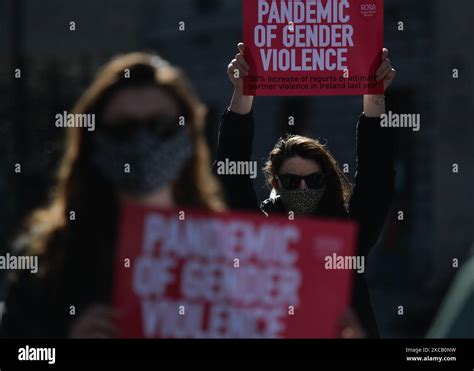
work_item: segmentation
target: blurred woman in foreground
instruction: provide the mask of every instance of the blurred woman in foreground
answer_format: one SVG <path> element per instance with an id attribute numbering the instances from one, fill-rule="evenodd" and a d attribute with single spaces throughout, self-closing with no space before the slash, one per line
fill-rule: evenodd
<path id="1" fill-rule="evenodd" d="M 181 72 L 159 57 L 140 53 L 134 53 L 115 58 L 102 69 L 93 83 L 74 107 L 73 114 L 95 114 L 96 129 L 95 133 L 79 127 L 68 128 L 64 156 L 52 200 L 46 208 L 33 212 L 23 233 L 17 241 L 14 252 L 29 255 L 39 255 L 39 272 L 35 275 L 25 272 L 18 272 L 11 277 L 11 284 L 2 325 L 2 335 L 12 337 L 96 337 L 105 338 L 117 336 L 114 321 L 115 312 L 109 307 L 113 286 L 114 255 L 116 242 L 120 200 L 129 200 L 151 206 L 167 208 L 183 206 L 219 211 L 225 207 L 219 196 L 219 187 L 210 170 L 208 149 L 202 131 L 206 110 L 194 94 Z"/>

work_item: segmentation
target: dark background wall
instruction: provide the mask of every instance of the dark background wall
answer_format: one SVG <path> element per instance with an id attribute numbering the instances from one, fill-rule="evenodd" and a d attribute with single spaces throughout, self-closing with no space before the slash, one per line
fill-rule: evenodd
<path id="1" fill-rule="evenodd" d="M 24 214 L 46 201 L 54 170 L 62 153 L 62 132 L 54 127 L 54 114 L 70 108 L 92 79 L 97 68 L 115 54 L 138 50 L 157 52 L 185 70 L 200 96 L 210 109 L 207 130 L 211 147 L 215 146 L 219 117 L 229 102 L 232 89 L 225 72 L 242 34 L 241 2 L 232 0 L 113 0 L 41 0 L 0 0 L 0 7 L 0 188 L 0 252 L 6 252 Z M 390 337 L 423 336 L 456 270 L 452 266 L 452 258 L 464 259 L 474 241 L 471 192 L 474 188 L 473 72 L 472 29 L 470 16 L 474 11 L 474 3 L 469 0 L 444 1 L 440 0 L 385 0 L 385 46 L 390 49 L 392 64 L 398 69 L 398 76 L 388 95 L 388 108 L 400 113 L 418 113 L 422 115 L 421 132 L 399 129 L 397 140 L 397 193 L 385 231 L 371 257 L 368 275 L 373 301 L 382 335 Z M 294 116 L 297 122 L 294 131 L 324 139 L 341 164 L 349 164 L 351 178 L 355 169 L 355 124 L 362 110 L 362 97 L 258 97 L 255 106 L 257 125 L 253 157 L 261 164 L 277 139 L 286 132 L 287 116 Z M 255 185 L 260 198 L 265 198 L 268 193 L 260 173 Z M 460 79 L 452 79 L 452 68 L 460 68 Z M 459 164 L 460 172 L 454 175 L 451 170 L 453 162 Z M 14 79 L 15 68 L 21 68 L 22 79 Z M 14 163 L 21 163 L 22 173 L 14 173 Z M 178 31 L 179 21 L 185 21 L 185 31 Z M 401 209 L 406 217 L 400 222 L 396 217 Z M 70 21 L 76 22 L 76 31 L 69 31 Z M 404 306 L 404 316 L 397 315 L 399 305 Z M 398 31 L 399 22 L 403 22 L 404 31 Z"/>

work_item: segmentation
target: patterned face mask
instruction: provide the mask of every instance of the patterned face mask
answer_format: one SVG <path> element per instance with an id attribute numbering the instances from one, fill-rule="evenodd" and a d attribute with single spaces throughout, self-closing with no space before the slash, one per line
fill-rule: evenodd
<path id="1" fill-rule="evenodd" d="M 193 144 L 189 134 L 184 128 L 171 136 L 164 138 L 151 132 L 145 128 L 137 128 L 131 136 L 125 139 L 112 136 L 106 133 L 97 132 L 94 137 L 96 149 L 94 157 L 94 163 L 105 178 L 117 187 L 121 191 L 131 195 L 142 195 L 156 191 L 176 180 L 187 162 L 191 158 L 193 151 Z M 125 171 L 128 163 L 130 171 Z"/>
<path id="2" fill-rule="evenodd" d="M 279 189 L 278 193 L 279 193 L 285 209 L 287 212 L 292 211 L 298 215 L 308 215 L 312 214 L 316 211 L 324 193 L 325 187 L 318 189 L 299 189 L 291 190 Z"/>

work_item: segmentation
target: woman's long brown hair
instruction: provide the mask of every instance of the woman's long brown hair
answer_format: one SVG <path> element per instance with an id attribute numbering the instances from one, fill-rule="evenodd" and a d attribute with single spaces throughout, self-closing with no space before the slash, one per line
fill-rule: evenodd
<path id="1" fill-rule="evenodd" d="M 325 146 L 317 140 L 302 136 L 296 135 L 290 135 L 279 140 L 270 153 L 264 168 L 267 183 L 271 188 L 276 189 L 278 183 L 277 176 L 284 162 L 288 159 L 297 156 L 306 159 L 313 160 L 320 165 L 322 171 L 326 177 L 326 188 L 317 211 L 317 216 L 334 217 L 347 217 L 347 210 L 346 205 L 351 196 L 352 189 L 350 184 L 339 167 L 337 162 Z"/>
<path id="2" fill-rule="evenodd" d="M 18 237 L 16 246 L 28 254 L 55 256 L 53 250 L 62 249 L 68 252 L 68 258 L 82 259 L 107 253 L 115 243 L 117 231 L 119 208 L 115 193 L 110 184 L 106 182 L 92 165 L 91 156 L 93 149 L 91 137 L 93 133 L 88 132 L 86 128 L 67 128 L 64 157 L 58 173 L 57 183 L 51 201 L 47 207 L 34 211 L 27 220 L 25 231 Z M 180 207 L 193 207 L 211 210 L 222 210 L 224 206 L 220 196 L 220 188 L 210 169 L 210 157 L 203 133 L 203 128 L 206 110 L 194 94 L 182 72 L 157 56 L 141 53 L 133 53 L 116 57 L 100 70 L 95 80 L 78 101 L 72 113 L 77 114 L 95 114 L 97 127 L 101 124 L 101 113 L 114 92 L 132 86 L 156 86 L 167 91 L 176 99 L 182 110 L 186 125 L 190 128 L 194 145 L 194 154 L 173 187 L 174 202 Z M 73 212 L 74 220 L 70 219 Z"/>

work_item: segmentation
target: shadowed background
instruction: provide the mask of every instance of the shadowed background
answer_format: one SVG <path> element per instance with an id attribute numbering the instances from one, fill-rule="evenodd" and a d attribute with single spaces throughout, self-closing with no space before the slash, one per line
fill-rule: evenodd
<path id="1" fill-rule="evenodd" d="M 92 80 L 97 68 L 114 55 L 138 50 L 158 53 L 185 71 L 202 99 L 209 107 L 207 134 L 210 146 L 215 149 L 219 118 L 230 100 L 232 87 L 226 76 L 227 65 L 236 53 L 236 43 L 242 39 L 241 1 L 231 0 L 69 0 L 0 0 L 0 201 L 0 254 L 5 254 L 26 212 L 46 202 L 56 167 L 61 157 L 64 129 L 54 127 L 54 116 L 70 108 Z M 474 4 L 471 0 L 442 1 L 385 0 L 385 45 L 398 75 L 387 96 L 388 108 L 397 113 L 421 113 L 421 132 L 414 132 L 409 128 L 397 130 L 396 195 L 384 232 L 370 258 L 368 278 L 381 335 L 385 337 L 419 337 L 425 334 L 457 269 L 452 266 L 455 257 L 461 266 L 471 252 L 474 227 L 472 192 L 474 188 L 474 114 L 473 41 L 471 16 L 474 12 Z M 362 97 L 257 97 L 255 107 L 257 122 L 253 158 L 262 166 L 265 157 L 277 139 L 288 130 L 288 116 L 295 117 L 294 133 L 309 135 L 324 140 L 341 164 L 349 164 L 351 181 L 355 168 L 355 125 L 362 108 Z M 269 196 L 261 172 L 255 182 L 260 200 Z M 3 275 L 0 271 L 0 302 L 4 298 Z M 459 174 L 452 173 L 453 163 L 459 164 Z M 397 220 L 398 211 L 404 211 L 404 221 Z M 179 31 L 177 24 L 185 21 L 185 31 Z M 16 68 L 21 69 L 21 79 L 15 79 Z M 459 69 L 459 79 L 453 79 L 454 68 Z M 69 31 L 70 21 L 75 22 L 76 31 Z M 398 306 L 404 306 L 404 316 L 398 315 Z M 15 173 L 15 164 L 21 164 L 21 173 Z M 403 22 L 404 31 L 399 31 L 399 22 Z"/>

